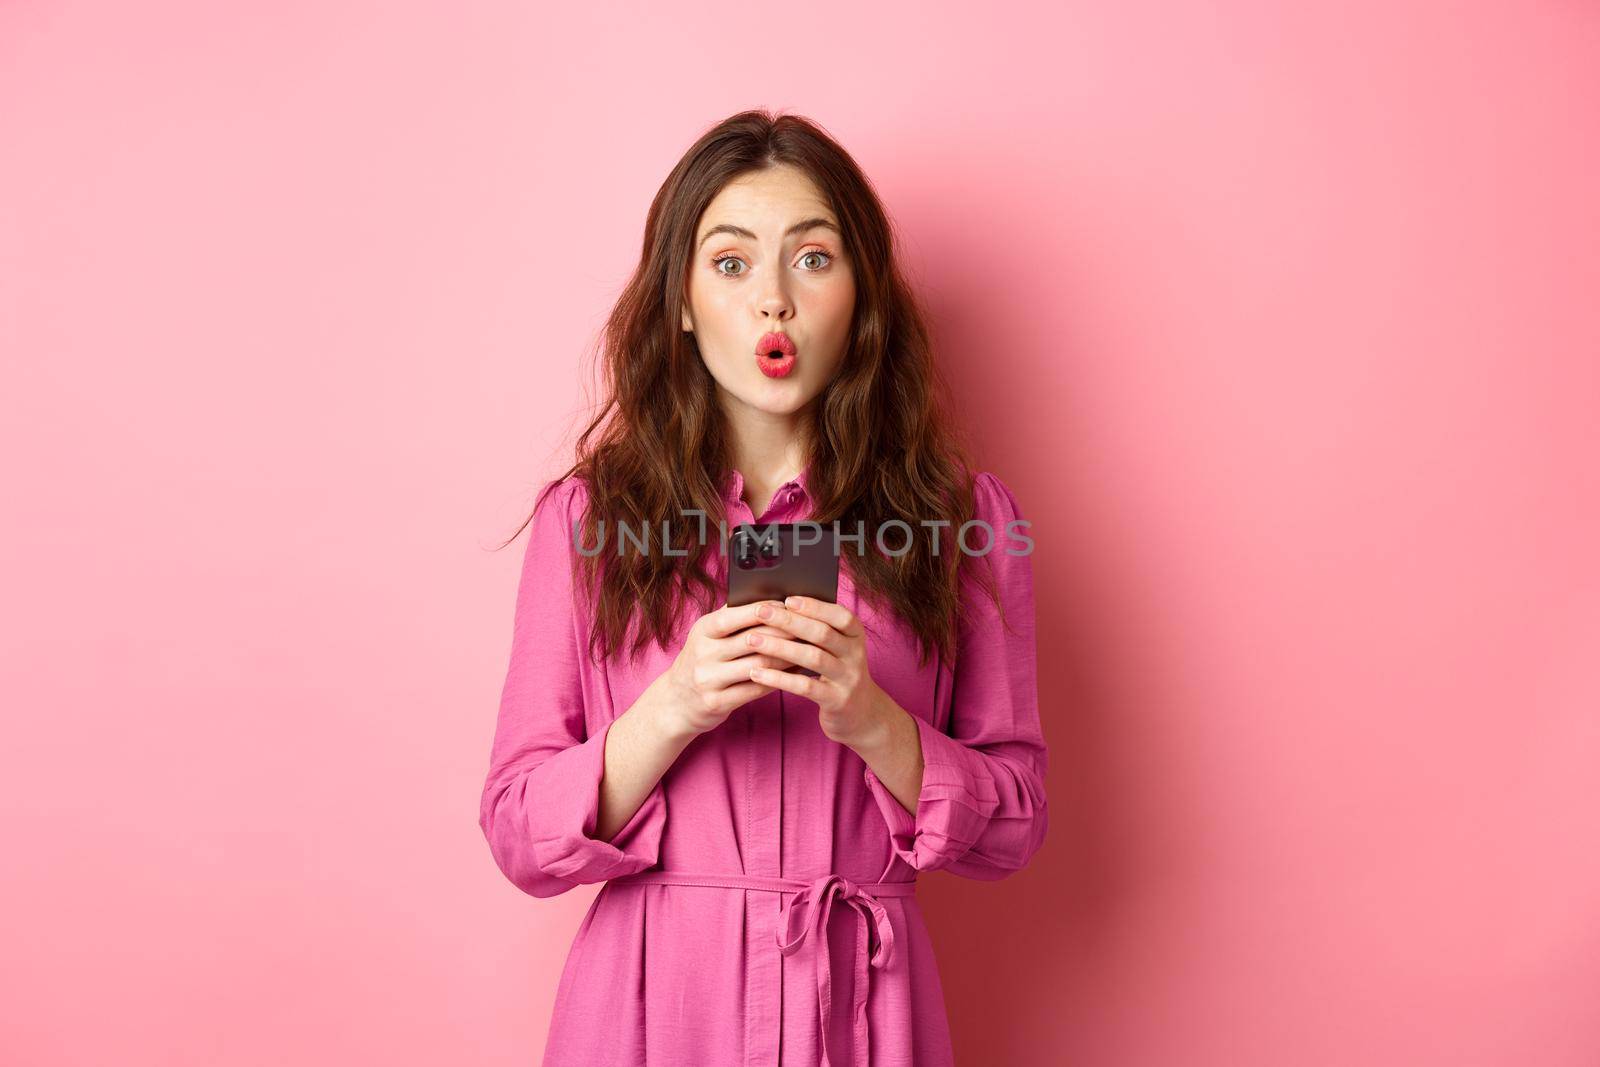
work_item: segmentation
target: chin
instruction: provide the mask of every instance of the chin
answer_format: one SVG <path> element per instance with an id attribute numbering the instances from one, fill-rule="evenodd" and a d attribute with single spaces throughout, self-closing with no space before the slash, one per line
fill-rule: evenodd
<path id="1" fill-rule="evenodd" d="M 813 398 L 811 391 L 791 382 L 781 381 L 773 383 L 766 388 L 748 392 L 735 393 L 736 398 L 750 408 L 772 415 L 789 415 L 801 410 Z"/>
<path id="2" fill-rule="evenodd" d="M 803 409 L 811 398 L 797 393 L 792 398 L 781 400 L 776 402 L 771 398 L 750 402 L 751 407 L 771 415 L 791 415 Z"/>

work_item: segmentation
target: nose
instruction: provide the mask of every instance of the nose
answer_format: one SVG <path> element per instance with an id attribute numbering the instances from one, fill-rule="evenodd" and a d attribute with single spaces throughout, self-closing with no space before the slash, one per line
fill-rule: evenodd
<path id="1" fill-rule="evenodd" d="M 758 305 L 761 315 L 765 318 L 778 321 L 786 321 L 794 316 L 792 304 L 781 281 L 770 281 L 759 297 Z"/>

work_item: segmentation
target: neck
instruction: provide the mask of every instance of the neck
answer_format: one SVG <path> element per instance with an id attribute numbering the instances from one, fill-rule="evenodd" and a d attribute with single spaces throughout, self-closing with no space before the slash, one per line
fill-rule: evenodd
<path id="1" fill-rule="evenodd" d="M 800 413 L 776 415 L 770 413 L 745 411 L 738 416 L 729 415 L 728 426 L 730 437 L 730 461 L 743 476 L 748 494 L 766 495 L 772 490 L 797 476 L 804 469 L 809 453 L 810 436 L 807 422 Z"/>

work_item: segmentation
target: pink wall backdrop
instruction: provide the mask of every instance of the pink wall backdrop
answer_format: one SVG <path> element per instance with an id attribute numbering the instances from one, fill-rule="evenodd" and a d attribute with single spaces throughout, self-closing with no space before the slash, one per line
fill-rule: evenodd
<path id="1" fill-rule="evenodd" d="M 586 352 L 636 256 L 647 200 L 679 153 L 712 121 L 757 104 L 813 116 L 855 152 L 890 206 L 988 466 L 1009 480 L 1034 523 L 1053 827 L 1035 866 L 1000 884 L 931 876 L 923 887 L 962 1061 L 1038 1065 L 1098 1067 L 1589 1067 L 1600 1060 L 1600 318 L 1600 7 L 1584 2 L 937 4 L 85 3 L 15 0 L 0 6 L 0 347 L 5 352 L 4 698 L 0 1060 L 9 1065 L 526 1064 L 537 1061 L 564 954 L 593 891 L 536 902 L 499 876 L 474 820 L 506 654 L 521 543 L 496 554 L 542 479 L 558 469 L 590 393 Z"/>

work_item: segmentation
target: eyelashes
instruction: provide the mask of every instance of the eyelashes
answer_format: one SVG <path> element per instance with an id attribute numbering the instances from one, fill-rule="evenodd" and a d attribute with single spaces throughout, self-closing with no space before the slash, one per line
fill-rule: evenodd
<path id="1" fill-rule="evenodd" d="M 733 253 L 724 253 L 711 258 L 711 268 L 722 277 L 731 278 L 741 277 L 747 271 L 743 269 L 736 272 L 730 272 L 721 270 L 721 264 L 730 260 L 734 260 L 743 263 L 742 258 Z M 801 261 L 813 256 L 824 257 L 827 261 L 822 266 L 815 268 L 806 268 L 807 273 L 818 273 L 830 266 L 835 258 L 833 253 L 825 249 L 818 247 L 808 249 L 799 257 Z"/>

